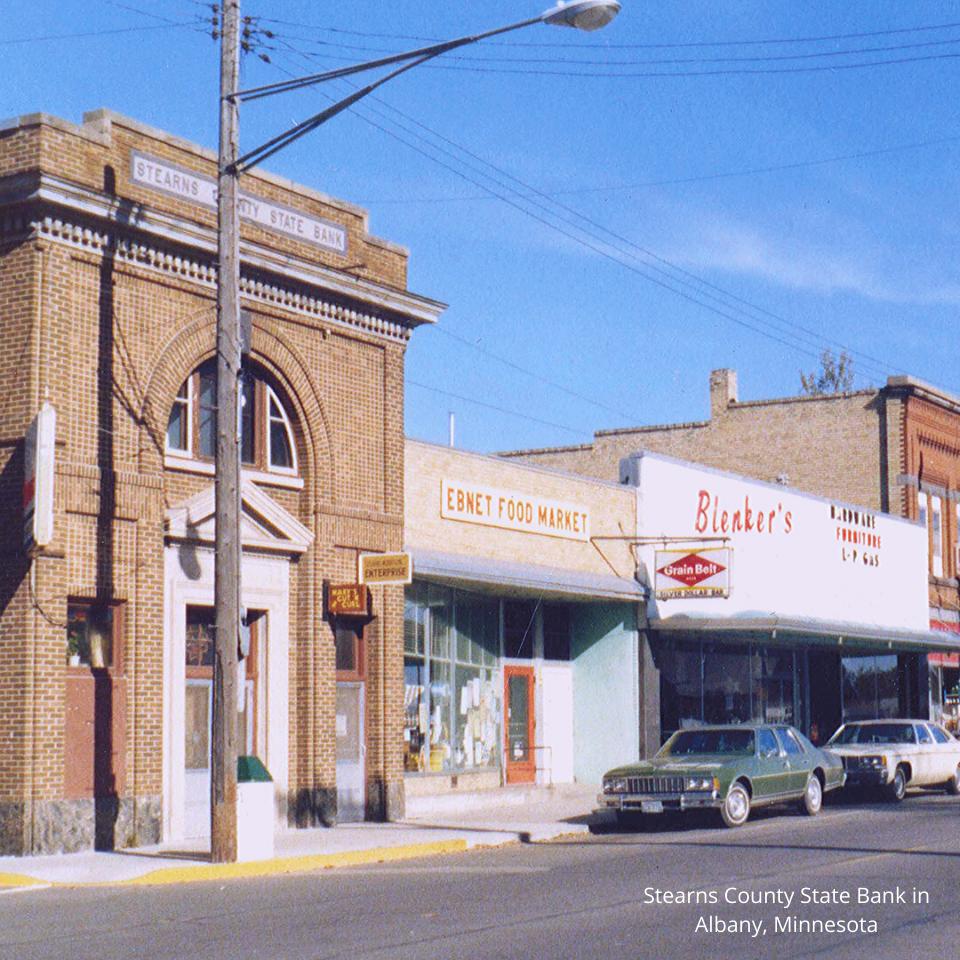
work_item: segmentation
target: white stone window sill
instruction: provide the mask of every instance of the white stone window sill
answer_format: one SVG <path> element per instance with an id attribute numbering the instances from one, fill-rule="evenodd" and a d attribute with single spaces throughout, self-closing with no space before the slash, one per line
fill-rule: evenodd
<path id="1" fill-rule="evenodd" d="M 304 486 L 303 478 L 295 475 L 271 472 L 244 468 L 242 472 L 242 478 L 251 480 L 257 484 L 289 489 L 302 490 Z M 164 466 L 168 469 L 196 475 L 214 476 L 215 470 L 213 462 L 167 452 L 164 458 Z"/>

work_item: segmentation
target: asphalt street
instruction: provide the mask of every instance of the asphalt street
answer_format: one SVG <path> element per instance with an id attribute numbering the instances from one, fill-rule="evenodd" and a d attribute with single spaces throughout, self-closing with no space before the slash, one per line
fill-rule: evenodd
<path id="1" fill-rule="evenodd" d="M 960 943 L 960 800 L 942 795 L 910 796 L 903 804 L 833 803 L 814 819 L 790 810 L 757 812 L 746 826 L 732 831 L 717 826 L 712 818 L 655 819 L 638 833 L 603 825 L 592 835 L 359 868 L 345 868 L 304 875 L 163 887 L 58 888 L 0 894 L 0 956 L 5 960 L 151 958 L 158 960 L 330 960 L 460 958 L 743 958 L 936 958 L 955 955 Z"/>

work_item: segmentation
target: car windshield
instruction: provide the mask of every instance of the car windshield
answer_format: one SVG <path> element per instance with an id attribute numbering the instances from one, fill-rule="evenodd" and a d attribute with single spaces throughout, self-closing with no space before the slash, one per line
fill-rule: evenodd
<path id="1" fill-rule="evenodd" d="M 755 750 L 755 735 L 752 729 L 704 729 L 680 731 L 674 735 L 660 751 L 660 755 L 669 756 L 679 756 L 703 754 L 729 754 L 752 755 Z"/>
<path id="2" fill-rule="evenodd" d="M 870 744 L 893 743 L 911 744 L 916 742 L 915 734 L 913 725 L 909 723 L 891 723 L 860 724 L 854 723 L 843 726 L 829 742 L 836 745 L 849 744 Z"/>

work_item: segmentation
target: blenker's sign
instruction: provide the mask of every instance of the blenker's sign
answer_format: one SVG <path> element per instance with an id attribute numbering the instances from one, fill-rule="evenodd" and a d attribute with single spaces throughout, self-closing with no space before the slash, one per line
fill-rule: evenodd
<path id="1" fill-rule="evenodd" d="M 343 227 L 243 192 L 239 193 L 239 209 L 241 218 L 294 238 L 343 255 L 347 253 L 347 234 Z M 217 185 L 215 180 L 162 160 L 132 150 L 131 163 L 131 178 L 134 182 L 168 194 L 182 200 L 217 209 Z"/>
<path id="2" fill-rule="evenodd" d="M 464 481 L 441 479 L 440 488 L 441 501 L 440 514 L 445 519 L 580 541 L 590 541 L 590 519 L 588 510 L 583 506 L 542 497 L 484 486 Z"/>

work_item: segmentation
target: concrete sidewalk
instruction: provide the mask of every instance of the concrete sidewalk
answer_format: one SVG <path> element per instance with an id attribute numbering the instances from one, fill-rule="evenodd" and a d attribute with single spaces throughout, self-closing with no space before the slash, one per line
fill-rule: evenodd
<path id="1" fill-rule="evenodd" d="M 563 835 L 588 832 L 596 790 L 591 787 L 564 784 L 551 787 L 509 787 L 495 792 L 416 800 L 411 805 L 411 816 L 404 822 L 344 824 L 329 828 L 277 832 L 274 859 L 231 864 L 210 864 L 208 844 L 202 841 L 173 848 L 166 846 L 144 847 L 112 852 L 87 852 L 39 857 L 0 857 L 0 892 L 46 886 L 77 886 L 115 884 L 165 884 L 284 874 L 465 851 L 476 847 L 548 840 Z"/>

